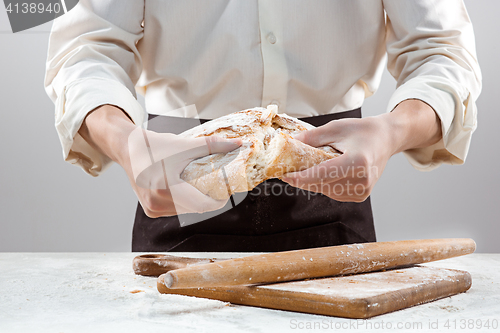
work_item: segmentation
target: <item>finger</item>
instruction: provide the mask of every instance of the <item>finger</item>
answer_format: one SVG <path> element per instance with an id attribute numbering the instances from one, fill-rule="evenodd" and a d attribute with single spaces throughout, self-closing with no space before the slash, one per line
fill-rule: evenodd
<path id="1" fill-rule="evenodd" d="M 226 204 L 227 200 L 216 200 L 206 195 L 205 195 L 188 183 L 182 181 L 175 185 L 170 186 L 170 190 L 173 202 L 179 214 L 184 213 L 201 213 L 216 210 L 222 208 Z"/>
<path id="2" fill-rule="evenodd" d="M 193 138 L 188 138 L 182 137 L 168 133 L 163 133 L 159 134 L 153 132 L 145 131 L 144 137 L 146 150 L 146 155 L 151 158 L 147 159 L 156 162 L 163 159 L 176 160 L 194 159 L 216 153 L 223 153 L 231 151 L 239 147 L 242 143 L 240 139 L 227 139 L 217 136 Z"/>
<path id="3" fill-rule="evenodd" d="M 200 204 L 200 200 L 196 203 L 190 202 L 190 200 L 185 200 L 184 196 L 187 195 L 188 197 L 195 198 L 195 196 L 201 194 L 200 192 L 196 193 L 189 193 L 190 188 L 185 189 L 181 187 L 176 186 L 173 194 L 171 189 L 175 186 L 171 186 L 169 190 L 148 190 L 151 191 L 148 195 L 143 195 L 142 200 L 139 195 L 139 200 L 147 216 L 153 218 L 165 216 L 172 216 L 182 214 L 203 212 L 205 207 L 196 207 L 196 205 Z M 206 208 L 210 209 L 211 207 Z"/>
<path id="4" fill-rule="evenodd" d="M 167 157 L 162 160 L 166 168 L 166 175 L 174 177 L 172 184 L 177 183 L 178 176 L 190 162 L 196 159 L 201 158 L 218 153 L 226 153 L 238 149 L 243 142 L 239 139 L 226 139 L 214 136 L 212 137 L 191 139 L 182 142 L 184 149 Z M 235 159 L 239 154 L 235 153 L 234 156 Z M 169 183 L 171 183 L 171 177 L 169 177 Z"/>
<path id="5" fill-rule="evenodd" d="M 302 171 L 285 174 L 282 180 L 296 187 L 301 187 L 313 184 L 319 184 L 333 182 L 348 177 L 354 170 L 354 166 L 348 153 L 341 156 L 328 160 L 308 169 Z"/>
<path id="6" fill-rule="evenodd" d="M 209 146 L 211 154 L 218 153 L 226 153 L 238 148 L 242 145 L 242 140 L 238 138 L 228 139 L 217 136 L 209 136 L 211 137 L 206 137 L 206 141 L 208 146 Z"/>
<path id="7" fill-rule="evenodd" d="M 166 190 L 153 190 L 149 189 L 135 188 L 134 190 L 136 193 L 140 203 L 146 215 L 151 218 L 155 218 L 165 216 L 170 216 L 177 215 L 175 208 L 170 196 L 170 192 Z"/>
<path id="8" fill-rule="evenodd" d="M 141 204 L 146 215 L 151 218 L 165 217 L 178 215 L 177 209 L 185 209 L 181 206 L 175 207 L 173 203 L 169 201 L 164 201 L 162 205 L 161 209 L 152 209 L 146 206 L 141 202 Z"/>
<path id="9" fill-rule="evenodd" d="M 314 147 L 318 147 L 327 145 L 332 143 L 332 138 L 335 134 L 340 128 L 338 122 L 334 120 L 322 126 L 312 129 L 301 132 L 293 135 L 293 139 L 294 138 L 304 143 Z"/>
<path id="10" fill-rule="evenodd" d="M 218 200 L 216 205 L 212 205 L 195 207 L 191 206 L 184 206 L 181 202 L 178 198 L 175 200 L 162 200 L 161 205 L 157 203 L 154 207 L 150 207 L 141 202 L 144 211 L 148 217 L 152 218 L 173 216 L 182 214 L 193 213 L 203 213 L 217 210 L 225 206 L 228 200 L 220 202 L 220 205 Z M 196 203 L 197 205 L 200 203 Z"/>
<path id="11" fill-rule="evenodd" d="M 215 136 L 191 139 L 187 142 L 186 142 L 183 150 L 166 158 L 165 161 L 166 165 L 174 165 L 179 164 L 183 170 L 185 166 L 193 160 L 196 159 L 219 153 L 226 153 L 234 150 L 240 147 L 242 143 L 241 139 L 227 139 Z"/>
<path id="12" fill-rule="evenodd" d="M 193 144 L 198 147 L 193 152 L 192 158 L 197 158 L 213 154 L 220 153 L 226 153 L 234 150 L 238 148 L 242 145 L 242 140 L 237 138 L 233 139 L 227 139 L 217 136 L 208 136 L 210 137 L 196 138 L 196 142 L 193 142 Z"/>

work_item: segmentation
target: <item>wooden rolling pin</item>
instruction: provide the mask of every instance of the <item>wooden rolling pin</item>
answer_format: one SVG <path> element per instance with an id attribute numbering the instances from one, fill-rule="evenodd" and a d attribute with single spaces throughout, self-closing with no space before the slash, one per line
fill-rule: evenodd
<path id="1" fill-rule="evenodd" d="M 356 244 L 317 248 L 257 255 L 186 267 L 170 271 L 160 276 L 159 281 L 163 280 L 166 287 L 176 289 L 256 284 L 278 282 L 368 272 L 434 261 L 474 253 L 476 245 L 472 239 L 432 239 Z"/>

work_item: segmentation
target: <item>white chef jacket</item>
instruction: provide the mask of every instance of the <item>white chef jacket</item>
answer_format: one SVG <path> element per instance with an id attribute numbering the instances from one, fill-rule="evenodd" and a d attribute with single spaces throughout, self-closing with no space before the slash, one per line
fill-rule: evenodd
<path id="1" fill-rule="evenodd" d="M 66 161 L 80 166 L 95 177 L 110 164 L 111 160 L 91 147 L 77 132 L 88 112 L 101 105 L 110 104 L 122 108 L 138 126 L 144 124 L 146 112 L 136 99 L 136 90 L 145 95 L 146 111 L 155 114 L 212 119 L 235 111 L 275 103 L 280 111 L 296 117 L 315 116 L 355 109 L 377 90 L 386 61 L 388 69 L 397 81 L 397 87 L 385 110 L 390 111 L 400 102 L 407 99 L 420 99 L 433 107 L 441 120 L 443 139 L 429 147 L 405 152 L 412 165 L 421 170 L 429 170 L 443 163 L 462 164 L 466 158 L 472 133 L 476 127 L 476 101 L 481 89 L 481 73 L 476 59 L 475 44 L 472 26 L 462 0 L 327 0 L 323 1 L 287 0 L 215 0 L 207 1 L 185 0 L 81 0 L 73 10 L 55 20 L 50 37 L 45 85 L 47 92 L 56 105 L 55 123 Z M 194 104 L 198 114 L 192 114 L 186 106 Z"/>

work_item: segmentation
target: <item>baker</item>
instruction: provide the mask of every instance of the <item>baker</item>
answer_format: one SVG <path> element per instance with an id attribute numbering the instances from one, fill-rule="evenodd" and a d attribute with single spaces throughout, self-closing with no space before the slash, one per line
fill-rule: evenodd
<path id="1" fill-rule="evenodd" d="M 65 160 L 81 167 L 92 176 L 98 176 L 114 161 L 123 167 L 139 200 L 133 232 L 132 251 L 279 251 L 376 240 L 369 195 L 390 157 L 403 151 L 413 166 L 420 170 L 431 170 L 443 163 L 462 164 L 466 157 L 472 133 L 476 127 L 476 100 L 481 90 L 481 76 L 476 58 L 473 31 L 465 6 L 461 0 L 383 1 L 191 1 L 81 0 L 74 9 L 54 21 L 50 38 L 45 86 L 56 107 L 56 128 L 62 144 Z M 303 171 L 286 174 L 283 180 L 268 180 L 251 191 L 241 200 L 218 201 L 203 194 L 187 183 L 182 184 L 181 198 L 174 202 L 170 188 L 150 188 L 138 185 L 133 168 L 143 158 L 133 147 L 141 144 L 132 133 L 145 122 L 147 114 L 136 99 L 136 89 L 144 95 L 149 120 L 147 135 L 168 154 L 188 150 L 196 141 L 176 135 L 201 122 L 255 106 L 277 105 L 279 110 L 318 127 L 297 135 L 296 139 L 315 147 L 330 145 L 344 154 Z M 386 59 L 388 69 L 398 82 L 385 112 L 375 117 L 361 118 L 362 101 L 377 90 Z M 238 147 L 239 141 L 208 140 L 205 154 L 230 151 Z M 182 226 L 177 212 L 180 208 L 183 214 L 196 216 L 197 222 Z M 170 169 L 180 174 L 185 163 L 201 156 L 198 151 Z"/>

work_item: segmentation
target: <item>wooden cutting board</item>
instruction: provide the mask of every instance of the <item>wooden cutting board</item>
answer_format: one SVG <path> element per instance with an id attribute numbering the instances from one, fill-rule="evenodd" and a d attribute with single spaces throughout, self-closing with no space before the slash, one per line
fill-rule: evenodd
<path id="1" fill-rule="evenodd" d="M 472 239 L 434 239 L 355 244 L 253 255 L 229 260 L 188 258 L 159 254 L 141 255 L 134 258 L 133 266 L 136 274 L 152 276 L 159 276 L 157 286 L 160 293 L 175 294 L 208 298 L 240 304 L 269 308 L 352 318 L 367 318 L 464 292 L 471 287 L 471 277 L 468 272 L 422 266 L 417 264 L 473 253 L 476 245 Z"/>
<path id="2" fill-rule="evenodd" d="M 460 293 L 464 292 L 470 288 L 472 282 L 470 274 L 464 271 L 445 269 L 415 265 L 407 268 L 345 276 L 260 285 L 180 289 L 169 289 L 164 284 L 161 276 L 158 280 L 157 286 L 160 293 L 169 294 L 176 294 L 214 299 L 231 303 L 283 310 L 349 318 L 367 318 L 402 309 Z"/>

